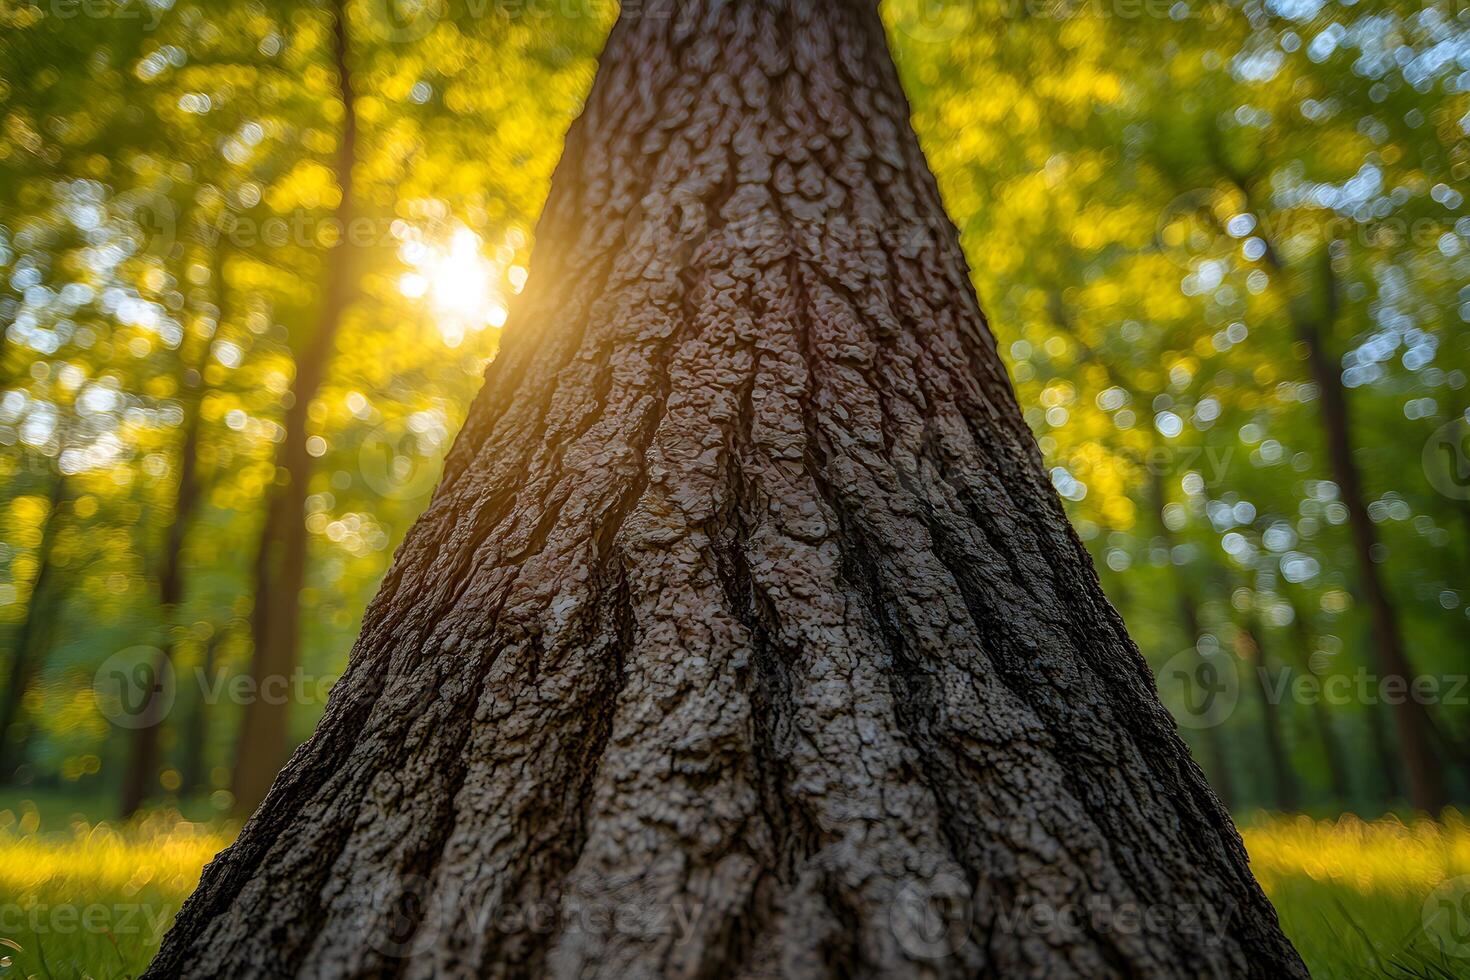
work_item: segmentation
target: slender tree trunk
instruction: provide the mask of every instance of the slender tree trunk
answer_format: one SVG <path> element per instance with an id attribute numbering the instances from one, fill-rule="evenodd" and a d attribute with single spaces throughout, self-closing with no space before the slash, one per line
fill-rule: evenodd
<path id="1" fill-rule="evenodd" d="M 1384 799 L 1385 805 L 1392 805 L 1407 798 L 1401 763 L 1401 755 L 1397 749 L 1387 716 L 1393 711 L 1390 707 L 1377 703 L 1370 703 L 1363 706 L 1370 739 L 1383 780 Z M 1368 663 L 1374 662 L 1370 654 Z"/>
<path id="2" fill-rule="evenodd" d="M 1313 379 L 1317 383 L 1330 462 L 1341 498 L 1348 512 L 1348 522 L 1359 567 L 1360 590 L 1369 612 L 1375 651 L 1385 680 L 1399 677 L 1406 686 L 1416 678 L 1404 648 L 1397 615 L 1378 568 L 1376 529 L 1369 515 L 1360 473 L 1353 455 L 1353 440 L 1339 364 L 1327 349 L 1321 329 L 1311 316 L 1297 316 L 1298 337 L 1306 343 Z M 1447 804 L 1442 774 L 1430 744 L 1430 723 L 1425 706 L 1414 698 L 1402 698 L 1395 704 L 1393 713 L 1401 757 L 1408 780 L 1410 801 L 1419 809 L 1435 814 Z M 1329 277 L 1327 290 L 1335 294 L 1335 286 Z"/>
<path id="3" fill-rule="evenodd" d="M 1319 739 L 1322 745 L 1330 783 L 1336 802 L 1346 804 L 1354 799 L 1344 751 L 1334 725 L 1333 712 L 1324 698 L 1319 696 L 1312 699 L 1312 712 Z M 1286 598 L 1293 612 L 1292 628 L 1295 638 L 1296 666 L 1306 676 L 1317 676 L 1312 664 L 1312 656 L 1315 646 L 1303 606 L 1294 590 L 1287 588 Z M 1396 774 L 1391 755 L 1386 760 L 1380 756 L 1380 764 L 1388 763 L 1384 767 L 1385 776 L 1392 782 Z"/>
<path id="4" fill-rule="evenodd" d="M 1233 807 L 1237 800 L 1229 751 L 1219 723 L 1211 722 L 1199 728 L 1200 737 L 1204 740 L 1209 762 L 1210 781 L 1221 801 L 1227 809 Z M 1198 603 L 1189 577 L 1182 574 L 1174 576 L 1175 593 L 1181 630 L 1187 636 L 1188 646 L 1199 657 L 1199 645 L 1202 629 Z M 1149 486 L 1157 528 L 1171 557 L 1178 541 L 1165 516 L 1167 494 L 1162 474 L 1151 470 Z"/>
<path id="5" fill-rule="evenodd" d="M 284 422 L 285 436 L 278 461 L 286 476 L 268 488 L 267 513 L 256 564 L 255 606 L 252 617 L 254 644 L 251 669 L 254 691 L 269 690 L 292 675 L 298 664 L 300 595 L 304 582 L 307 547 L 304 511 L 312 463 L 306 448 L 308 409 L 321 386 L 341 323 L 355 290 L 354 252 L 348 232 L 353 220 L 353 173 L 357 152 L 356 108 L 348 56 L 348 34 L 343 0 L 333 0 L 333 57 L 343 114 L 342 128 L 333 172 L 341 195 L 333 218 L 343 236 L 328 253 L 323 282 L 323 299 L 316 327 L 296 358 L 296 373 Z M 290 702 L 283 698 L 256 698 L 246 703 L 238 742 L 233 784 L 237 810 L 243 815 L 254 811 L 288 757 Z"/>
<path id="6" fill-rule="evenodd" d="M 159 572 L 159 603 L 166 634 L 152 666 L 154 678 L 174 669 L 178 640 L 178 608 L 184 596 L 183 563 L 185 541 L 203 495 L 198 476 L 198 454 L 202 407 L 206 392 L 204 376 L 210 349 L 209 336 L 198 340 L 195 357 L 183 352 L 189 341 L 180 346 L 180 371 L 184 407 L 183 437 L 179 452 L 179 472 L 170 524 L 165 532 Z M 132 732 L 130 757 L 120 791 L 120 814 L 126 820 L 154 793 L 160 766 L 160 742 L 164 720 L 160 688 L 156 687 L 143 707 L 144 724 Z M 214 291 L 213 318 L 216 330 L 225 317 L 228 290 L 224 277 L 227 251 L 216 242 L 210 249 L 211 287 Z"/>
<path id="7" fill-rule="evenodd" d="M 917 142 L 872 3 L 688 0 L 663 17 L 624 12 L 552 185 L 529 287 L 427 511 L 401 547 L 316 734 L 296 752 L 235 844 L 208 868 L 150 969 L 149 976 L 954 976 L 1306 976 L 1251 874 L 1231 821 L 1192 761 L 1065 517 L 1011 393 Z M 1121 928 L 1131 909 L 1152 910 L 1148 928 Z"/>
<path id="8" fill-rule="evenodd" d="M 152 665 L 152 676 L 156 678 L 172 670 L 177 639 L 177 612 L 183 593 L 182 563 L 185 540 L 199 497 L 196 472 L 202 394 L 196 383 L 186 397 L 184 436 L 179 455 L 179 474 L 171 520 L 165 535 L 159 578 L 159 602 L 166 635 Z M 155 684 L 142 710 L 142 724 L 132 733 L 131 752 L 121 787 L 120 816 L 126 820 L 153 794 L 159 772 L 160 741 L 166 703 L 160 695 L 163 686 Z"/>
<path id="9" fill-rule="evenodd" d="M 184 726 L 183 745 L 183 757 L 180 768 L 181 783 L 179 795 L 188 797 L 206 785 L 206 761 L 205 754 L 209 731 L 209 704 L 205 694 L 205 687 L 201 685 L 191 711 Z M 206 644 L 200 667 L 201 675 L 207 685 L 213 679 L 218 649 L 224 638 L 224 632 L 217 629 Z"/>
<path id="10" fill-rule="evenodd" d="M 1348 523 L 1358 569 L 1358 599 L 1367 606 L 1373 638 L 1374 657 L 1383 683 L 1396 678 L 1407 690 L 1416 676 L 1406 652 L 1396 611 L 1378 568 L 1378 536 L 1367 507 L 1360 471 L 1354 456 L 1354 438 L 1339 361 L 1329 348 L 1328 335 L 1337 318 L 1340 300 L 1329 247 L 1315 257 L 1319 267 L 1308 272 L 1307 280 L 1322 283 L 1321 308 L 1314 307 L 1309 291 L 1288 296 L 1288 314 L 1297 338 L 1306 348 L 1311 376 L 1318 389 L 1325 446 L 1333 478 L 1348 514 Z M 1448 803 L 1442 774 L 1431 744 L 1433 722 L 1425 705 L 1410 697 L 1399 699 L 1392 709 L 1401 762 L 1407 778 L 1410 803 L 1418 809 L 1435 814 Z M 1289 274 L 1276 242 L 1266 238 L 1265 262 L 1279 281 Z M 1217 159 L 1255 212 L 1249 180 L 1218 159 Z"/>
<path id="11" fill-rule="evenodd" d="M 1262 731 L 1276 808 L 1282 812 L 1295 812 L 1299 805 L 1299 793 L 1282 729 L 1280 709 L 1274 694 L 1281 673 L 1274 659 L 1261 641 L 1261 635 L 1255 620 L 1247 617 L 1241 624 L 1242 637 L 1252 649 L 1251 669 L 1260 699 L 1262 714 Z"/>
<path id="12" fill-rule="evenodd" d="M 37 554 L 37 572 L 32 584 L 25 616 L 13 636 L 13 646 L 4 697 L 0 701 L 0 785 L 11 784 L 23 759 L 26 739 L 25 698 L 43 662 L 47 635 L 54 619 L 53 586 L 54 569 L 53 552 L 60 525 L 59 510 L 69 498 L 69 481 L 59 473 L 51 483 L 48 512 Z"/>

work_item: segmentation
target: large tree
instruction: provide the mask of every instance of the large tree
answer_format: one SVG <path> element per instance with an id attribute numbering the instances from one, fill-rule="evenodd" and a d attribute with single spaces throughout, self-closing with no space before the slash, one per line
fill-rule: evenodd
<path id="1" fill-rule="evenodd" d="M 316 734 L 294 755 L 234 845 L 208 867 L 148 975 L 974 975 L 1305 976 L 1255 881 L 1231 822 L 1187 752 L 1065 518 L 1022 420 L 918 144 L 873 4 L 859 0 L 692 0 L 624 12 L 552 186 L 528 291 L 426 511 L 399 551 Z"/>

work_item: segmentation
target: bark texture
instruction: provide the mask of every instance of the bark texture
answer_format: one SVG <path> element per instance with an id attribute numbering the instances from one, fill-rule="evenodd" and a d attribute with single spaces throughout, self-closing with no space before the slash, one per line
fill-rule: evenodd
<path id="1" fill-rule="evenodd" d="M 539 232 L 532 282 L 428 508 L 399 551 L 317 732 L 292 758 L 235 844 L 207 868 L 148 976 L 213 976 L 1306 976 L 1248 869 L 1239 838 L 1156 698 L 1151 678 L 1070 530 L 1017 409 L 914 134 L 874 8 L 855 2 L 688 0 L 665 16 L 626 14 L 615 29 L 584 113 L 571 134 Z"/>

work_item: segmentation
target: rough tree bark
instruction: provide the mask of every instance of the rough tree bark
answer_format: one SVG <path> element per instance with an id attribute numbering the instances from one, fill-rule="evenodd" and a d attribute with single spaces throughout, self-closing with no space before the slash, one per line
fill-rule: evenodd
<path id="1" fill-rule="evenodd" d="M 299 660 L 300 594 L 304 583 L 307 548 L 304 510 L 312 466 L 306 446 L 308 410 L 320 387 L 343 319 L 355 292 L 354 251 L 348 231 L 354 220 L 353 175 L 357 154 L 357 118 L 349 59 L 345 0 L 331 0 L 333 57 L 343 121 L 333 169 L 340 196 L 333 219 L 343 236 L 329 252 L 323 277 L 323 300 L 316 327 L 295 358 L 295 376 L 283 425 L 285 434 L 278 461 L 287 478 L 271 487 L 255 570 L 255 605 L 252 616 L 254 648 L 251 664 L 253 691 L 271 689 L 294 673 Z M 237 812 L 248 815 L 259 804 L 289 754 L 289 698 L 255 698 L 245 703 L 232 782 Z"/>
<path id="2" fill-rule="evenodd" d="M 874 7 L 856 0 L 687 0 L 668 17 L 625 15 L 613 33 L 583 116 L 572 131 L 540 228 L 532 282 L 429 506 L 398 553 L 318 730 L 294 755 L 234 845 L 208 866 L 148 976 L 759 976 L 763 975 L 1306 976 L 1254 879 L 1232 824 L 1188 754 L 1066 520 L 1014 401 L 917 142 Z M 1128 927 L 1128 911 L 1148 910 L 1150 926 Z"/>

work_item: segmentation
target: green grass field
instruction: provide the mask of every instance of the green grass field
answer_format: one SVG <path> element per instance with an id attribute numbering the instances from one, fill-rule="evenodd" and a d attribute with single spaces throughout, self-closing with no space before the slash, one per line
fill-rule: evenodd
<path id="1" fill-rule="evenodd" d="M 64 980 L 136 976 L 151 958 L 180 904 L 196 884 L 202 866 L 228 842 L 227 831 L 221 826 L 189 822 L 176 814 L 155 812 L 122 828 L 85 821 L 45 802 L 25 801 L 0 812 L 0 976 Z"/>
<path id="2" fill-rule="evenodd" d="M 1349 815 L 1334 820 L 1258 815 L 1244 821 L 1241 828 L 1258 878 L 1276 905 L 1285 928 L 1316 977 L 1373 977 L 1470 978 L 1470 825 L 1453 812 L 1440 822 L 1385 819 L 1367 823 Z M 195 822 L 177 813 L 155 812 L 122 828 L 88 821 L 62 801 L 41 799 L 0 804 L 0 963 L 0 976 L 68 980 L 136 977 L 152 955 L 177 908 L 196 883 L 202 865 L 228 841 L 233 828 L 218 822 Z"/>

